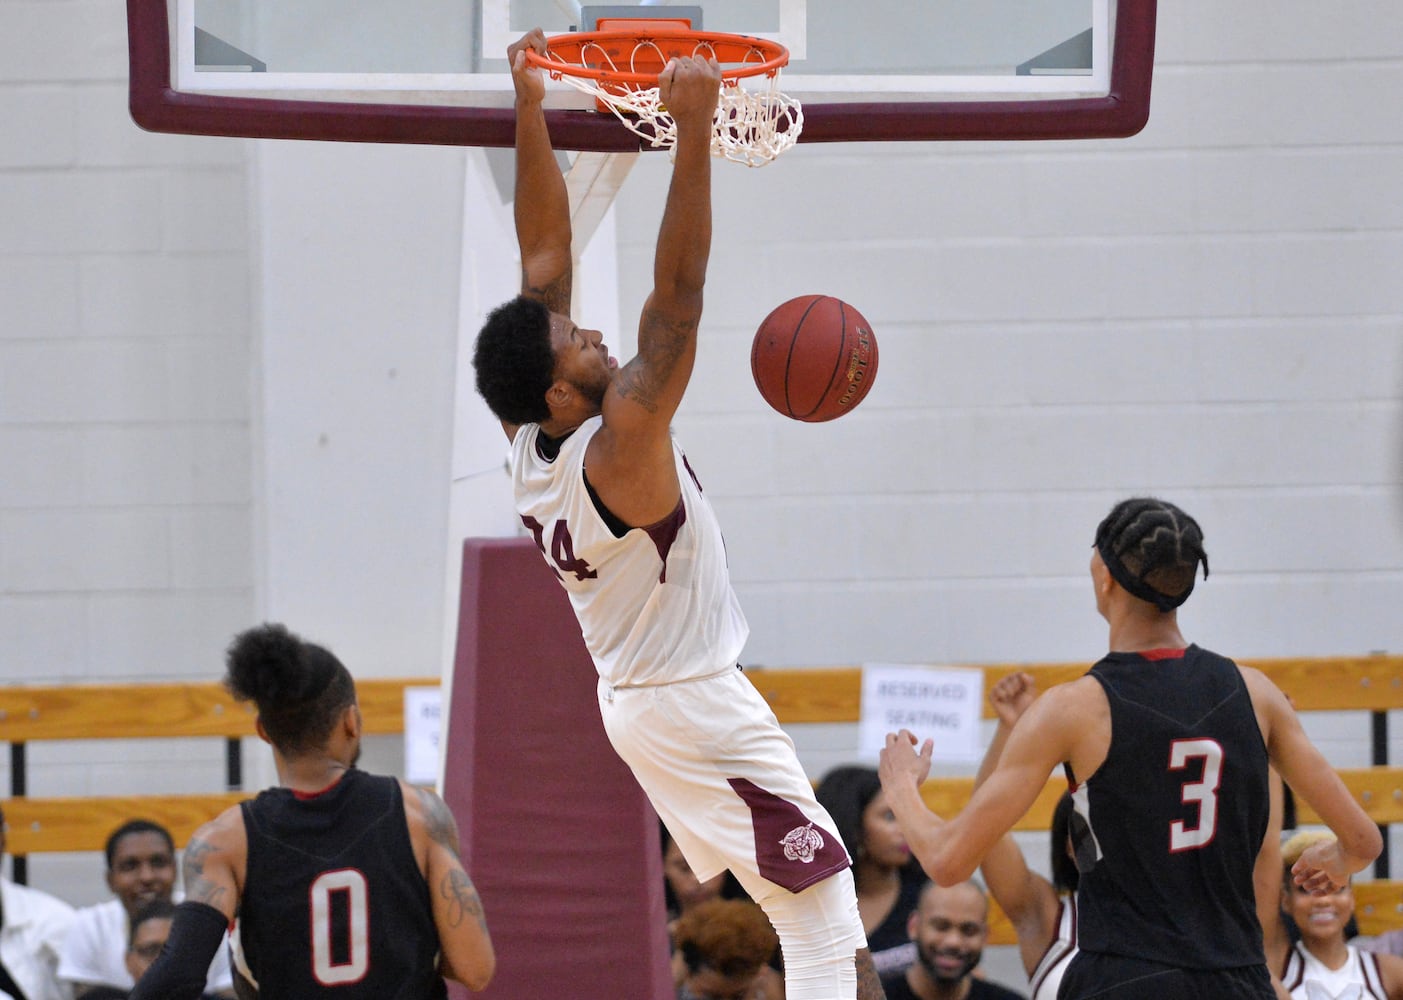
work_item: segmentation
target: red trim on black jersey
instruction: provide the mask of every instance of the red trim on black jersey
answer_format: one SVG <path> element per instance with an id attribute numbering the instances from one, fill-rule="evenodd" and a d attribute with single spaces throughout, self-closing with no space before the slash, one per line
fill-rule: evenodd
<path id="1" fill-rule="evenodd" d="M 1141 651 L 1137 654 L 1147 660 L 1154 661 L 1173 659 L 1180 659 L 1184 657 L 1186 653 L 1186 648 L 1164 648 Z"/>

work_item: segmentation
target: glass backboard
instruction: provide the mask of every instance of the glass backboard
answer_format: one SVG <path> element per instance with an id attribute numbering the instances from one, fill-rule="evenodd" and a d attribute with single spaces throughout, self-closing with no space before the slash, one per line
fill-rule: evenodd
<path id="1" fill-rule="evenodd" d="M 779 89 L 804 103 L 804 141 L 970 138 L 1072 138 L 1133 135 L 1147 118 L 1154 35 L 1155 0 L 867 0 L 859 5 L 826 0 L 705 0 L 701 3 L 631 2 L 593 5 L 560 0 L 219 0 L 128 0 L 132 114 L 141 126 L 157 131 L 257 136 L 506 146 L 512 143 L 512 85 L 505 59 L 506 46 L 534 26 L 552 34 L 594 29 L 606 18 L 686 18 L 694 27 L 777 40 L 790 51 Z M 638 148 L 636 138 L 576 90 L 553 83 L 546 100 L 553 136 L 561 148 L 611 151 Z"/>

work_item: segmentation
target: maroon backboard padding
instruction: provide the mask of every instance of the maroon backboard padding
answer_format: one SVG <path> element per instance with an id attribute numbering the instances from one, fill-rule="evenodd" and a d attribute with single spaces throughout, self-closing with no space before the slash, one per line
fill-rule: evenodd
<path id="1" fill-rule="evenodd" d="M 597 675 L 564 592 L 530 539 L 470 539 L 464 542 L 458 637 L 447 731 L 444 795 L 459 824 L 464 863 L 478 889 L 498 959 L 496 977 L 480 996 L 494 1000 L 670 1000 L 674 995 L 669 965 L 658 820 L 638 786 L 605 737 L 596 698 Z"/>
<path id="2" fill-rule="evenodd" d="M 167 0 L 127 0 L 130 68 L 129 103 L 133 121 L 152 132 L 292 139 L 508 147 L 514 144 L 514 110 L 509 109 L 301 101 L 272 98 L 240 98 L 184 93 L 172 89 Z M 800 142 L 1120 138 L 1136 134 L 1148 120 L 1153 65 L 1156 0 L 1120 0 L 1117 11 L 1111 84 L 1106 97 L 993 102 L 853 103 L 804 103 L 805 126 Z M 597 152 L 624 152 L 638 150 L 641 141 L 608 114 L 584 110 L 552 110 L 545 114 L 553 142 L 558 148 Z"/>

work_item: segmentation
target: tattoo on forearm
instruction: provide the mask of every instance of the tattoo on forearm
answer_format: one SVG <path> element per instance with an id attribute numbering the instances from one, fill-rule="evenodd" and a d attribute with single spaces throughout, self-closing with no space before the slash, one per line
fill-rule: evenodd
<path id="1" fill-rule="evenodd" d="M 479 896 L 469 876 L 460 868 L 455 867 L 443 877 L 439 885 L 439 893 L 449 904 L 446 918 L 449 926 L 456 928 L 468 918 L 473 918 L 485 930 L 485 921 Z"/>
<path id="2" fill-rule="evenodd" d="M 191 900 L 204 903 L 219 908 L 220 902 L 227 893 L 227 889 L 205 878 L 204 869 L 207 857 L 216 850 L 214 846 L 196 837 L 189 843 L 184 856 L 184 878 L 186 897 Z"/>

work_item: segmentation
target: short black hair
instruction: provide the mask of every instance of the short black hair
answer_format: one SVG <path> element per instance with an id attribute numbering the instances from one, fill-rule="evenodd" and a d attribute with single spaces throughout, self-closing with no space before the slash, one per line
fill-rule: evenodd
<path id="1" fill-rule="evenodd" d="M 153 821 L 138 818 L 125 822 L 110 834 L 105 844 L 105 854 L 108 871 L 112 871 L 117 847 L 121 840 L 130 835 L 149 833 L 157 834 L 164 839 L 173 857 L 176 850 L 172 836 L 165 827 Z"/>
<path id="2" fill-rule="evenodd" d="M 550 312 L 542 302 L 520 295 L 492 310 L 476 338 L 473 360 L 477 390 L 497 418 L 511 424 L 541 423 L 551 415 L 544 396 L 554 381 L 555 359 L 550 340 Z"/>
<path id="3" fill-rule="evenodd" d="M 1135 497 L 1118 502 L 1098 526 L 1094 544 L 1113 579 L 1131 595 L 1155 605 L 1163 613 L 1182 605 L 1193 590 L 1198 565 L 1202 562 L 1205 580 L 1208 575 L 1208 560 L 1202 531 L 1195 520 L 1174 504 L 1152 497 Z"/>
<path id="4" fill-rule="evenodd" d="M 279 623 L 266 623 L 236 635 L 227 652 L 225 686 L 237 700 L 255 702 L 261 722 L 274 746 L 287 756 L 298 756 L 325 746 L 342 712 L 356 702 L 354 682 L 343 663 L 325 647 L 305 641 Z"/>
<path id="5" fill-rule="evenodd" d="M 142 906 L 131 919 L 128 945 L 129 949 L 135 943 L 137 931 L 144 923 L 158 919 L 169 919 L 173 920 L 176 912 L 176 905 L 169 899 L 156 899 Z"/>

